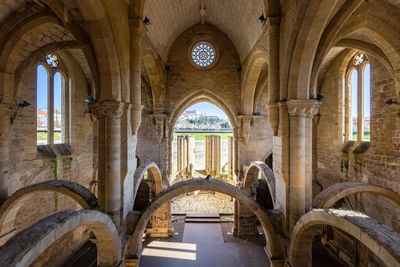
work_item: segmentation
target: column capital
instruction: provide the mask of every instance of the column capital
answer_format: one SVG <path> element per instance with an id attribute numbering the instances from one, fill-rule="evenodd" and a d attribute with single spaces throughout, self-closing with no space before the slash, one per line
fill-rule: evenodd
<path id="1" fill-rule="evenodd" d="M 0 103 L 0 116 L 4 118 L 8 118 L 12 117 L 13 114 L 18 110 L 18 106 L 16 104 L 8 103 Z"/>
<path id="2" fill-rule="evenodd" d="M 319 109 L 320 102 L 316 100 L 290 100 L 285 102 L 288 108 L 289 116 L 292 117 L 307 117 L 311 118 L 315 116 L 318 113 Z"/>
<path id="3" fill-rule="evenodd" d="M 132 106 L 134 105 L 119 101 L 108 100 L 110 101 L 105 101 L 91 105 L 91 110 L 94 116 L 98 119 L 110 118 L 117 119 L 121 119 L 122 116 L 124 112 L 124 109 L 130 109 L 134 107 Z"/>

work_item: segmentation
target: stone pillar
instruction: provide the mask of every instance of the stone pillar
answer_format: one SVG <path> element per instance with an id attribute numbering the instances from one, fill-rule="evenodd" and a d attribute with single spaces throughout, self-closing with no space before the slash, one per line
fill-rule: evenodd
<path id="1" fill-rule="evenodd" d="M 229 136 L 228 139 L 228 174 L 230 178 L 233 178 L 234 174 L 234 140 L 233 136 Z"/>
<path id="2" fill-rule="evenodd" d="M 7 198 L 9 194 L 8 190 L 9 188 L 9 182 L 8 178 L 9 174 L 9 135 L 11 124 L 11 119 L 17 111 L 17 105 L 13 104 L 5 103 L 0 103 L 0 204 L 6 198 Z"/>
<path id="3" fill-rule="evenodd" d="M 98 119 L 99 137 L 99 147 L 98 151 L 99 159 L 99 203 L 102 210 L 110 215 L 117 227 L 121 226 L 120 225 L 121 202 L 121 120 L 126 103 L 115 101 L 104 101 L 93 105 L 92 110 L 93 112 Z"/>
<path id="4" fill-rule="evenodd" d="M 195 157 L 194 153 L 195 141 L 194 136 L 183 135 L 177 137 L 177 171 L 181 173 L 183 176 L 190 175 L 191 175 L 191 170 L 193 169 L 194 165 Z"/>
<path id="5" fill-rule="evenodd" d="M 208 174 L 217 177 L 221 175 L 221 136 L 217 135 L 210 135 L 206 136 L 206 170 Z"/>
<path id="6" fill-rule="evenodd" d="M 291 230 L 296 222 L 306 211 L 306 203 L 313 200 L 306 200 L 306 185 L 308 178 L 306 175 L 306 168 L 307 164 L 311 164 L 311 155 L 306 145 L 311 145 L 309 141 L 307 141 L 307 133 L 311 135 L 311 131 L 306 131 L 306 118 L 308 121 L 310 117 L 315 115 L 318 110 L 317 105 L 318 105 L 317 101 L 311 100 L 292 100 L 287 101 L 287 105 L 290 118 L 290 135 L 289 139 L 290 149 L 289 157 L 290 163 L 289 169 L 290 179 L 289 199 L 290 215 L 289 222 Z"/>
<path id="7" fill-rule="evenodd" d="M 273 133 L 275 136 L 278 134 L 279 118 L 279 111 L 277 103 L 279 100 L 279 87 L 280 83 L 279 76 L 279 48 L 280 26 L 280 17 L 278 16 L 276 17 L 269 17 L 266 24 L 267 30 L 269 51 L 268 56 L 269 75 L 268 94 L 268 102 L 267 106 L 268 112 L 268 121 Z"/>
<path id="8" fill-rule="evenodd" d="M 235 212 L 235 223 L 234 235 L 240 238 L 253 237 L 257 235 L 258 233 L 256 222 L 257 222 L 257 218 L 256 216 L 248 207 L 244 205 L 240 202 L 236 200 L 235 201 L 235 211 L 237 210 L 237 216 Z"/>
<path id="9" fill-rule="evenodd" d="M 142 17 L 135 14 L 135 11 L 131 11 L 129 22 L 130 26 L 131 39 L 130 52 L 130 103 L 132 104 L 131 115 L 131 123 L 132 135 L 136 136 L 141 122 L 141 113 L 142 109 L 141 100 L 141 64 L 142 60 L 141 56 L 142 48 L 142 43 L 145 32 L 144 26 L 142 21 Z"/>

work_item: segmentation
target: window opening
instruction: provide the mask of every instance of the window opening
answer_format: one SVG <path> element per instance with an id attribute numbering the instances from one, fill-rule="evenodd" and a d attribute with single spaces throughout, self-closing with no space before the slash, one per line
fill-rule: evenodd
<path id="1" fill-rule="evenodd" d="M 37 68 L 37 145 L 43 145 L 48 144 L 48 87 L 48 78 L 49 78 L 47 70 L 41 64 Z"/>
<path id="2" fill-rule="evenodd" d="M 371 100 L 370 79 L 370 66 L 371 65 L 367 64 L 364 69 L 363 74 L 363 94 L 364 102 L 363 109 L 364 107 L 363 114 L 364 118 L 363 131 L 363 140 L 368 141 L 370 141 L 370 119 L 371 115 L 370 111 L 371 107 Z"/>
<path id="3" fill-rule="evenodd" d="M 210 43 L 206 42 L 199 42 L 193 47 L 191 55 L 192 55 L 192 59 L 197 66 L 203 67 L 207 67 L 209 66 L 215 61 L 216 53 L 214 48 Z"/>

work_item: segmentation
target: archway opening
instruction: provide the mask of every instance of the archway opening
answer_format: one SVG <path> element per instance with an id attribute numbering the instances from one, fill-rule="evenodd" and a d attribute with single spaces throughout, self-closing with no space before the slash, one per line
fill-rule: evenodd
<path id="1" fill-rule="evenodd" d="M 208 102 L 200 102 L 192 105 L 185 109 L 176 120 L 173 131 L 172 156 L 172 183 L 188 179 L 204 177 L 210 174 L 214 178 L 233 183 L 234 170 L 234 146 L 232 124 L 226 113 L 220 107 Z"/>
<path id="2" fill-rule="evenodd" d="M 202 101 L 194 104 L 186 108 L 180 115 L 174 125 L 172 151 L 173 166 L 172 171 L 172 184 L 181 181 L 197 178 L 203 178 L 210 174 L 215 179 L 221 180 L 234 185 L 234 148 L 232 124 L 226 113 L 219 107 L 209 102 Z M 172 215 L 179 216 L 195 216 L 206 215 L 212 218 L 217 218 L 221 214 L 233 216 L 234 212 L 234 201 L 231 197 L 208 190 L 203 191 L 195 191 L 182 196 L 177 197 L 172 200 Z"/>

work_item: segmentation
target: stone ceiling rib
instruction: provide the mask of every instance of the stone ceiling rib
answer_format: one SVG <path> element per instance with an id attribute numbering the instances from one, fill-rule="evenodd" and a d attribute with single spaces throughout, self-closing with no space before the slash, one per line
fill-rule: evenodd
<path id="1" fill-rule="evenodd" d="M 205 5 L 205 22 L 213 25 L 217 27 L 227 34 L 234 44 L 239 54 L 241 61 L 243 61 L 262 33 L 262 25 L 257 22 L 257 18 L 263 13 L 264 7 L 263 0 L 203 0 Z M 151 25 L 147 27 L 147 33 L 149 38 L 164 61 L 166 61 L 170 47 L 179 35 L 185 30 L 191 26 L 201 22 L 200 9 L 202 0 L 147 0 L 145 4 L 144 15 L 150 19 Z"/>

